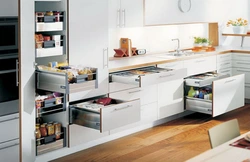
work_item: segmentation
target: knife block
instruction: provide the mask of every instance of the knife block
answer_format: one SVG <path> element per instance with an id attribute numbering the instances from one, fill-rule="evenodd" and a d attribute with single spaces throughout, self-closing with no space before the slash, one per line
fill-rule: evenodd
<path id="1" fill-rule="evenodd" d="M 115 53 L 116 52 L 114 56 L 115 57 L 128 57 L 129 55 L 127 53 L 127 49 L 121 48 L 117 49 L 114 49 Z"/>

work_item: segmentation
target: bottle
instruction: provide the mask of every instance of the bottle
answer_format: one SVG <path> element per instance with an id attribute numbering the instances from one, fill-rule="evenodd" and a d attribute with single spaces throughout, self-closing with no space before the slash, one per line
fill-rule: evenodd
<path id="1" fill-rule="evenodd" d="M 199 94 L 199 98 L 202 99 L 204 99 L 204 92 L 201 90 Z"/>
<path id="2" fill-rule="evenodd" d="M 191 88 L 190 86 L 190 90 L 188 92 L 188 97 L 194 97 L 195 95 L 195 91 L 192 86 Z"/>

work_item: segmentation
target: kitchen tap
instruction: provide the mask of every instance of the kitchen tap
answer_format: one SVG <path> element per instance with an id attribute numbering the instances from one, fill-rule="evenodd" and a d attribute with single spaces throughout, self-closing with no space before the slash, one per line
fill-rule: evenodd
<path id="1" fill-rule="evenodd" d="M 171 40 L 173 41 L 177 41 L 178 42 L 178 46 L 177 46 L 176 50 L 175 50 L 177 55 L 180 55 L 181 50 L 180 49 L 180 40 L 177 38 Z"/>

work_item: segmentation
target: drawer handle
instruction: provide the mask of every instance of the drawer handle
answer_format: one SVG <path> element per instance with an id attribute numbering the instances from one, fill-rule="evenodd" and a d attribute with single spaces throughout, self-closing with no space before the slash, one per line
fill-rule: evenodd
<path id="1" fill-rule="evenodd" d="M 174 76 L 176 74 L 171 74 L 167 75 L 159 76 L 159 78 L 162 78 Z"/>
<path id="2" fill-rule="evenodd" d="M 223 65 L 227 65 L 231 63 L 222 63 L 221 66 Z"/>
<path id="3" fill-rule="evenodd" d="M 133 91 L 127 93 L 131 94 L 142 91 L 140 90 L 136 90 L 138 91 Z"/>
<path id="4" fill-rule="evenodd" d="M 115 108 L 114 111 L 117 111 L 129 108 L 130 107 L 132 107 L 132 105 L 127 105 L 127 106 L 119 108 Z"/>
<path id="5" fill-rule="evenodd" d="M 228 83 L 235 81 L 237 79 L 233 79 L 231 80 L 225 81 L 225 84 Z"/>
<path id="6" fill-rule="evenodd" d="M 236 70 L 239 72 L 248 72 L 249 74 L 250 71 L 242 70 Z"/>
<path id="7" fill-rule="evenodd" d="M 61 89 L 66 89 L 66 86 L 60 86 Z"/>
<path id="8" fill-rule="evenodd" d="M 197 61 L 195 62 L 197 63 L 204 62 L 206 60 L 199 60 Z"/>
<path id="9" fill-rule="evenodd" d="M 1 150 L 9 148 L 14 146 L 19 145 L 19 143 L 15 143 L 15 144 L 1 148 L 0 149 Z"/>
<path id="10" fill-rule="evenodd" d="M 220 73 L 230 72 L 230 70 L 223 70 L 225 71 L 220 71 Z"/>
<path id="11" fill-rule="evenodd" d="M 237 64 L 248 65 L 249 65 L 249 63 L 237 62 Z"/>
<path id="12" fill-rule="evenodd" d="M 1 123 L 13 120 L 18 119 L 20 117 L 16 117 L 12 118 L 0 121 L 0 123 Z"/>

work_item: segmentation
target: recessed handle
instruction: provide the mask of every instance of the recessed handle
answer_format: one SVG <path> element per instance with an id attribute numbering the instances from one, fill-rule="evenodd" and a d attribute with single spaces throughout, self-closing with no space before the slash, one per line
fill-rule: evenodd
<path id="1" fill-rule="evenodd" d="M 136 93 L 141 91 L 142 90 L 139 90 L 135 91 L 127 92 L 130 94 Z"/>
<path id="2" fill-rule="evenodd" d="M 176 75 L 174 74 L 168 74 L 170 75 L 166 75 L 158 76 L 161 78 L 170 77 Z"/>
<path id="3" fill-rule="evenodd" d="M 237 79 L 232 79 L 224 82 L 226 83 L 224 84 L 228 83 L 233 82 Z"/>
<path id="4" fill-rule="evenodd" d="M 117 111 L 129 108 L 130 107 L 132 107 L 132 105 L 127 105 L 127 106 L 119 108 L 115 108 L 114 111 Z"/>

